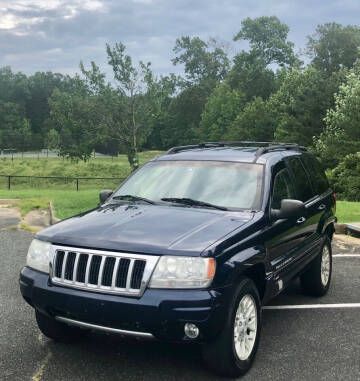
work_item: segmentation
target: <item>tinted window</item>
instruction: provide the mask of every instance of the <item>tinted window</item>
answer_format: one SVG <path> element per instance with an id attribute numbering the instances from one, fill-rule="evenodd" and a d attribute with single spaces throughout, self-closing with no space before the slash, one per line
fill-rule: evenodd
<path id="1" fill-rule="evenodd" d="M 320 195 L 321 194 L 325 192 L 329 189 L 329 184 L 326 176 L 321 166 L 321 165 L 315 157 L 311 155 L 307 154 L 302 157 L 303 160 L 314 185 L 316 193 Z"/>
<path id="2" fill-rule="evenodd" d="M 281 200 L 286 199 L 292 199 L 296 198 L 294 192 L 292 183 L 287 169 L 283 168 L 275 176 L 273 190 L 272 203 L 271 207 L 274 209 L 280 209 L 281 205 Z"/>
<path id="3" fill-rule="evenodd" d="M 301 162 L 298 158 L 290 158 L 288 162 L 293 172 L 294 176 L 294 180 L 295 190 L 297 194 L 298 199 L 304 202 L 310 199 L 314 196 L 312 189 L 311 184 L 307 175 Z"/>
<path id="4" fill-rule="evenodd" d="M 119 187 L 114 196 L 129 194 L 147 198 L 160 203 L 162 198 L 189 198 L 231 208 L 260 209 L 263 174 L 263 166 L 258 164 L 208 161 L 157 161 L 148 163 L 144 166 Z"/>

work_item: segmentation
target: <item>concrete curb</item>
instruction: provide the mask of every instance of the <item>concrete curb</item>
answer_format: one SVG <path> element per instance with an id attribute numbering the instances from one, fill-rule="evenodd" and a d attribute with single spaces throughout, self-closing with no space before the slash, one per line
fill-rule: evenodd
<path id="1" fill-rule="evenodd" d="M 58 222 L 62 220 L 56 217 L 55 216 L 55 211 L 52 201 L 50 201 L 49 205 L 50 221 L 50 225 L 56 224 Z"/>

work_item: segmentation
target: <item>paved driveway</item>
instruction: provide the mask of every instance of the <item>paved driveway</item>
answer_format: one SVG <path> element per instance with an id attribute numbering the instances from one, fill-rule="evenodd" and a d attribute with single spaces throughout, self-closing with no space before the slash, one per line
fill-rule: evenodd
<path id="1" fill-rule="evenodd" d="M 213 380 L 217 379 L 203 367 L 200 354 L 197 347 L 181 345 L 171 345 L 154 342 L 138 342 L 94 333 L 81 342 L 74 345 L 56 344 L 42 336 L 36 326 L 32 309 L 22 300 L 18 288 L 18 274 L 24 263 L 27 249 L 33 235 L 24 231 L 6 231 L 2 230 L 0 237 L 0 380 L 52 380 L 158 380 Z M 360 254 L 360 248 L 339 244 L 335 249 L 333 281 L 328 295 L 323 298 L 315 299 L 302 296 L 297 283 L 289 290 L 271 303 L 264 311 L 264 324 L 262 338 L 258 354 L 253 368 L 243 380 L 360 380 Z"/>

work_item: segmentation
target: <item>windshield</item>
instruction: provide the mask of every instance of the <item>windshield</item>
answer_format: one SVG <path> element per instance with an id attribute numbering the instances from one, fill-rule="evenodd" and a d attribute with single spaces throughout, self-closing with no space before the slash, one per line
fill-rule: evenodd
<path id="1" fill-rule="evenodd" d="M 145 165 L 132 176 L 115 192 L 114 196 L 133 195 L 157 202 L 164 198 L 187 198 L 225 207 L 256 210 L 260 209 L 261 201 L 263 166 L 258 164 L 237 163 L 231 162 L 197 161 L 155 161 Z"/>

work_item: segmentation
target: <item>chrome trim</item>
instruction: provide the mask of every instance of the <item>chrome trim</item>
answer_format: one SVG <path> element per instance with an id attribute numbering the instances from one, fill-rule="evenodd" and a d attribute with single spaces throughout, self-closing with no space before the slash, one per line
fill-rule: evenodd
<path id="1" fill-rule="evenodd" d="M 160 257 L 152 255 L 147 255 L 108 251 L 92 249 L 86 249 L 55 245 L 51 245 L 50 252 L 50 277 L 53 284 L 56 285 L 88 291 L 137 297 L 141 297 L 145 290 L 150 280 L 151 276 Z M 145 267 L 140 288 L 136 289 L 131 289 L 131 281 L 132 271 L 135 261 L 139 259 L 145 261 Z M 102 272 L 106 257 L 115 257 L 115 262 L 111 286 L 107 286 L 101 285 Z M 116 273 L 121 258 L 125 258 L 130 260 L 129 268 L 127 273 L 126 286 L 123 288 L 116 287 Z M 102 257 L 99 273 L 98 284 L 89 284 L 89 275 L 91 262 L 93 255 L 98 255 Z M 78 270 L 78 263 L 80 254 L 88 254 L 88 261 L 86 266 L 84 283 L 76 281 L 76 274 Z M 76 253 L 72 280 L 65 279 L 65 275 L 66 261 L 70 252 Z M 57 251 L 65 252 L 62 266 L 61 277 L 55 277 L 55 261 Z"/>
<path id="2" fill-rule="evenodd" d="M 97 325 L 80 321 L 59 316 L 55 316 L 55 320 L 59 321 L 66 324 L 79 327 L 84 328 L 106 332 L 119 334 L 122 335 L 135 337 L 139 337 L 152 340 L 156 338 L 150 333 L 146 332 L 131 331 L 104 326 Z"/>

